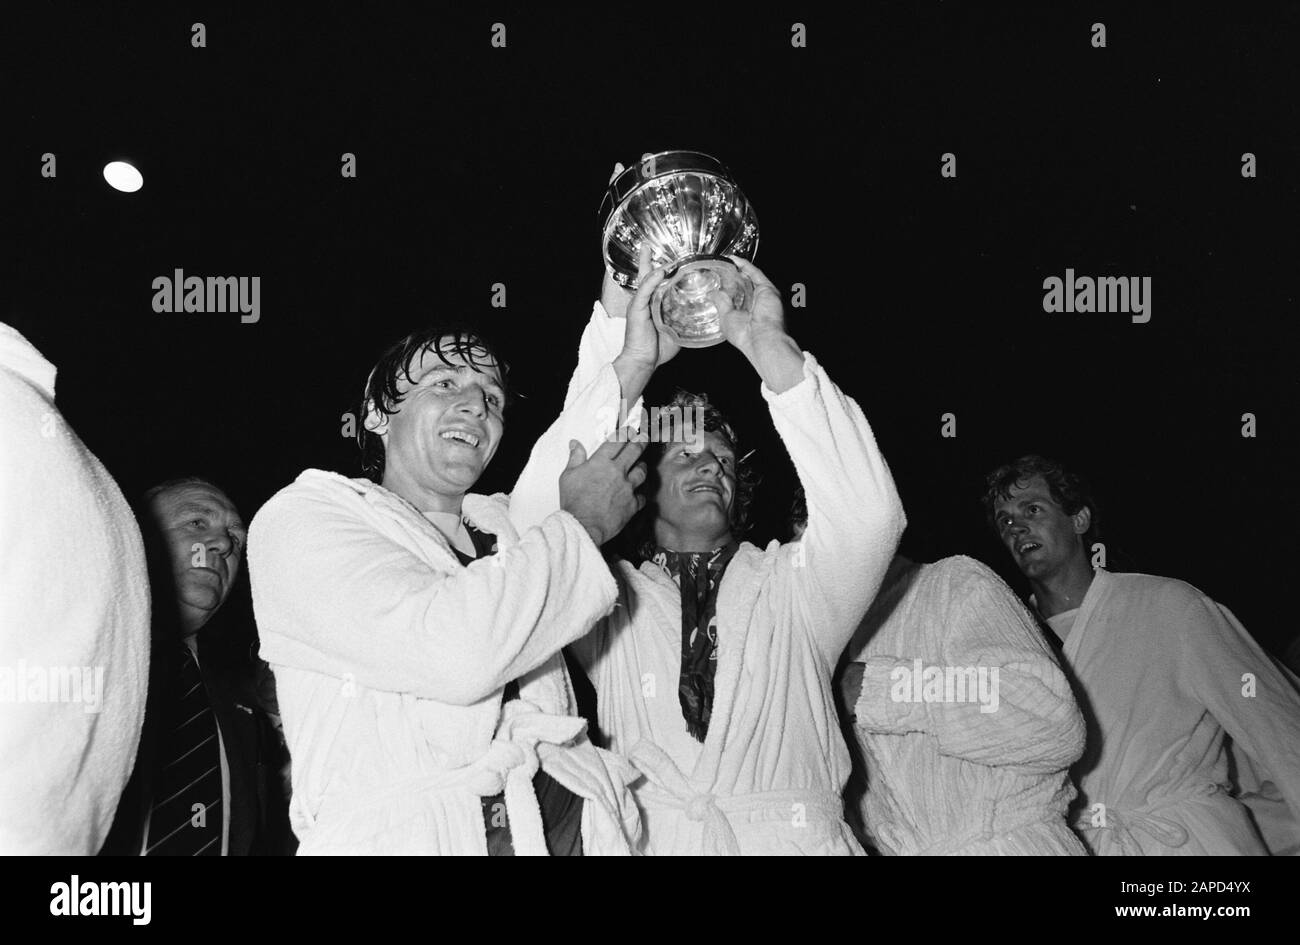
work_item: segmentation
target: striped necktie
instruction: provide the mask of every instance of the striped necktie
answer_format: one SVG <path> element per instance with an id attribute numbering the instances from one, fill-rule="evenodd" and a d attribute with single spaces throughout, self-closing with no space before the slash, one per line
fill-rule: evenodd
<path id="1" fill-rule="evenodd" d="M 183 643 L 176 694 L 180 699 L 169 699 L 171 711 L 165 719 L 159 757 L 164 765 L 157 777 L 145 855 L 220 855 L 223 824 L 220 748 L 216 719 L 194 655 Z"/>

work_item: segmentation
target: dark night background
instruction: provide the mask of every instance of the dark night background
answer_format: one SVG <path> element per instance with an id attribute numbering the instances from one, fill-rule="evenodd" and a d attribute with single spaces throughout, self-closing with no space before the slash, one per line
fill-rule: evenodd
<path id="1" fill-rule="evenodd" d="M 903 550 L 923 560 L 964 552 L 992 564 L 1022 593 L 1027 589 L 981 521 L 982 474 L 1024 452 L 1043 452 L 1079 466 L 1098 486 L 1110 567 L 1185 578 L 1230 607 L 1265 645 L 1279 652 L 1297 630 L 1287 614 L 1296 554 L 1294 345 L 1300 8 L 1083 7 L 1071 12 L 927 2 L 844 13 L 807 7 L 613 6 L 586 11 L 490 5 L 469 13 L 304 7 L 285 12 L 211 4 L 45 6 L 41 17 L 7 11 L 0 61 L 4 239 L 0 318 L 18 327 L 58 368 L 58 404 L 131 498 L 161 478 L 198 471 L 224 485 L 247 517 L 307 466 L 360 474 L 341 423 L 381 348 L 419 324 L 468 318 L 500 341 L 524 399 L 508 415 L 506 440 L 478 491 L 505 490 L 559 404 L 602 273 L 597 210 L 612 163 L 670 147 L 704 150 L 729 164 L 757 209 L 763 235 L 756 263 L 784 290 L 803 282 L 809 304 L 786 313 L 790 331 L 864 407 L 899 484 L 911 524 Z M 655 383 L 709 390 L 759 449 L 759 540 L 783 533 L 793 475 L 746 362 L 728 346 L 682 354 Z M 1080 275 L 1152 276 L 1152 321 L 1136 326 L 1126 314 L 1044 314 L 1042 280 L 1070 267 Z M 245 326 L 236 314 L 154 314 L 151 281 L 178 268 L 190 275 L 261 276 L 261 321 Z M 141 168 L 145 188 L 129 196 L 107 188 L 100 169 L 118 157 Z M 940 154 L 957 154 L 958 178 L 940 178 Z M 791 23 L 806 23 L 809 48 L 791 48 Z M 41 153 L 57 154 L 57 179 L 40 177 Z M 340 177 L 341 153 L 357 154 L 357 179 Z M 1090 47 L 1092 22 L 1106 23 L 1108 48 Z M 190 47 L 191 23 L 207 25 L 207 49 Z M 491 24 L 506 23 L 508 48 L 490 47 Z M 1240 176 L 1244 151 L 1258 156 L 1258 179 Z M 942 413 L 956 413 L 958 437 L 940 437 Z M 1244 412 L 1258 416 L 1257 438 L 1239 435 Z M 495 282 L 507 285 L 508 308 L 490 307 Z"/>

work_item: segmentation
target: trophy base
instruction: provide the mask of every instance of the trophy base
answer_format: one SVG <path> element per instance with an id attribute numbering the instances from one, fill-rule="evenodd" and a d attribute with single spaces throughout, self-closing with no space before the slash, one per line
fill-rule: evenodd
<path id="1" fill-rule="evenodd" d="M 698 255 L 688 257 L 679 264 L 674 274 L 657 287 L 650 300 L 650 311 L 655 325 L 683 348 L 706 348 L 725 341 L 721 325 L 720 300 L 713 296 L 720 291 L 729 300 L 731 309 L 748 310 L 752 305 L 754 293 L 753 283 L 726 257 Z M 722 311 L 728 310 L 724 303 Z"/>

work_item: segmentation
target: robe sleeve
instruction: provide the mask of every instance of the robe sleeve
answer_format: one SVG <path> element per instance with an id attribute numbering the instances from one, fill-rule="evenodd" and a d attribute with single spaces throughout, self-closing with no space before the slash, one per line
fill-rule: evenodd
<path id="1" fill-rule="evenodd" d="M 612 363 L 622 349 L 626 320 L 608 316 L 600 302 L 596 302 L 590 319 L 580 339 L 576 368 L 570 380 L 561 414 L 536 442 L 509 498 L 509 513 L 512 524 L 521 535 L 560 508 L 559 477 L 568 463 L 570 440 L 580 441 L 590 456 L 613 432 L 617 424 L 622 392 Z M 587 635 L 579 635 L 569 648 L 588 676 L 605 643 L 608 622 L 600 619 Z M 639 418 L 641 402 L 639 398 L 629 411 L 635 422 Z"/>
<path id="2" fill-rule="evenodd" d="M 604 656 L 607 648 L 609 617 L 599 619 L 590 632 L 580 637 L 569 646 L 569 650 L 587 677 L 594 682 L 597 665 Z"/>
<path id="3" fill-rule="evenodd" d="M 944 619 L 944 638 L 953 642 L 944 655 L 945 666 L 939 668 L 986 670 L 988 700 L 984 702 L 968 693 L 965 702 L 933 702 L 895 701 L 891 687 L 900 678 L 911 679 L 917 664 L 904 654 L 895 659 L 877 658 L 866 661 L 862 691 L 857 707 L 857 724 L 867 730 L 890 733 L 925 732 L 935 737 L 941 754 L 988 766 L 1014 765 L 1032 772 L 1048 773 L 1068 768 L 1084 752 L 1085 724 L 1066 679 L 1039 636 L 1034 623 L 1007 588 L 975 574 L 953 583 L 949 605 L 937 619 Z M 907 677 L 889 675 L 898 668 L 906 668 Z"/>
<path id="4" fill-rule="evenodd" d="M 793 586 L 795 605 L 813 616 L 814 642 L 829 666 L 833 668 L 881 584 L 907 521 L 893 480 L 861 408 L 832 382 L 812 355 L 805 353 L 803 380 L 778 395 L 764 384 L 760 388 L 805 491 L 808 513 L 807 529 L 799 542 L 776 558 L 777 578 Z"/>
<path id="5" fill-rule="evenodd" d="M 584 389 L 590 384 L 606 365 L 611 364 L 622 350 L 627 319 L 611 317 L 598 300 L 593 305 L 593 311 L 580 339 L 577 365 L 566 392 L 565 403 L 566 409 Z"/>
<path id="6" fill-rule="evenodd" d="M 620 385 L 612 363 L 622 348 L 626 320 L 609 317 L 598 301 L 580 340 L 577 366 L 570 380 L 563 409 L 560 415 L 537 441 L 510 495 L 510 519 L 520 535 L 560 508 L 559 478 L 568 463 L 570 439 L 580 441 L 590 456 L 614 431 L 618 420 L 621 397 Z M 629 413 L 639 419 L 641 402 L 639 398 Z"/>
<path id="7" fill-rule="evenodd" d="M 1225 607 L 1198 593 L 1193 595 L 1180 617 L 1169 625 L 1176 638 L 1167 641 L 1168 648 L 1179 654 L 1179 686 L 1203 704 L 1235 742 L 1279 789 L 1295 818 L 1300 819 L 1300 695 L 1295 676 L 1277 664 Z"/>
<path id="8" fill-rule="evenodd" d="M 354 510 L 324 498 L 295 494 L 291 487 L 274 497 L 258 514 L 250 530 L 249 557 L 264 658 L 270 662 L 345 678 L 374 689 L 407 693 L 456 705 L 469 705 L 488 697 L 539 665 L 586 630 L 611 607 L 616 587 L 605 563 L 583 527 L 569 514 L 557 511 L 512 546 L 465 568 L 438 569 L 378 532 Z"/>

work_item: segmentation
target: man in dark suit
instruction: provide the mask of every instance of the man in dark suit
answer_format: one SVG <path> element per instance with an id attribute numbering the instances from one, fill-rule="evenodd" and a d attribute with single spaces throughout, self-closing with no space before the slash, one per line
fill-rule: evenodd
<path id="1" fill-rule="evenodd" d="M 228 599 L 239 572 L 246 540 L 246 528 L 233 502 L 211 482 L 193 477 L 161 483 L 145 493 L 140 514 L 154 597 L 153 649 L 146 718 L 135 769 L 119 804 L 114 826 L 100 854 L 114 855 L 258 855 L 292 853 L 292 838 L 287 825 L 287 800 L 281 787 L 280 770 L 286 760 L 281 742 L 255 692 L 251 661 L 236 656 L 240 647 L 230 645 L 229 632 L 210 622 Z"/>

